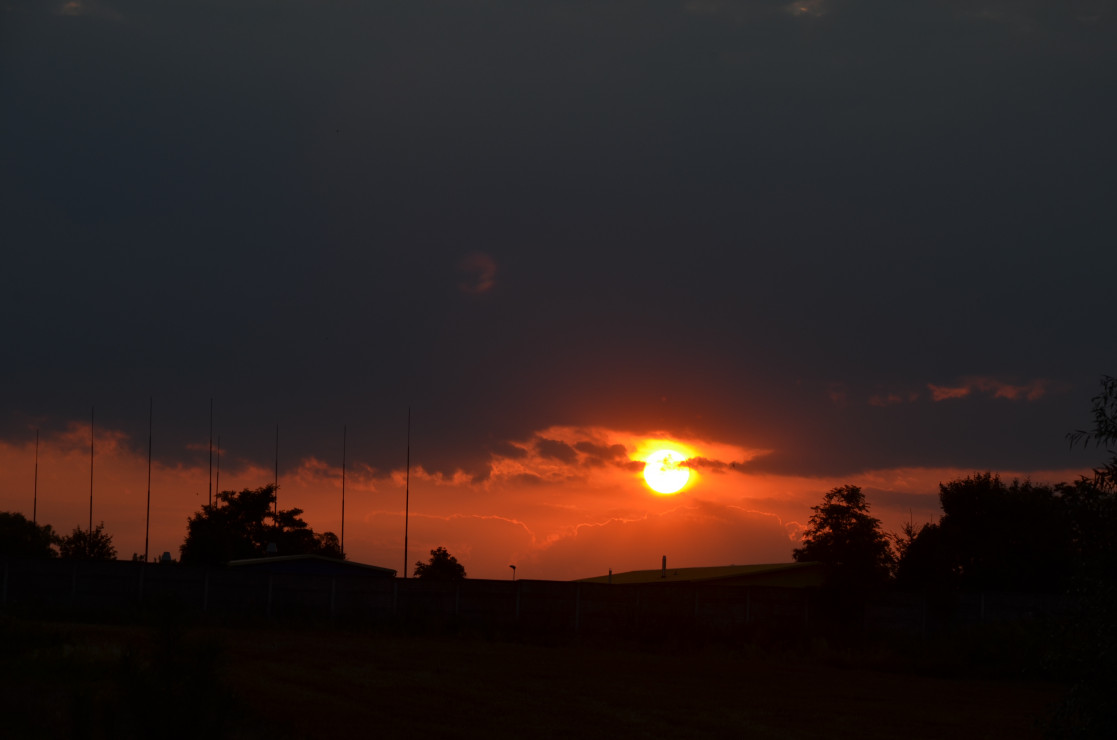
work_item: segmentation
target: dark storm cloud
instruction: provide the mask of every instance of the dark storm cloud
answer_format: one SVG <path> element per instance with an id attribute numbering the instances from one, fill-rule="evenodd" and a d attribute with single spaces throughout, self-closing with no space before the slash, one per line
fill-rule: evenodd
<path id="1" fill-rule="evenodd" d="M 494 454 L 511 459 L 524 459 L 530 452 L 523 447 L 504 441 L 500 441 L 491 445 L 490 449 Z"/>
<path id="2" fill-rule="evenodd" d="M 610 463 L 621 464 L 627 462 L 626 449 L 623 444 L 600 445 L 584 440 L 574 444 L 574 449 L 583 454 L 583 464 L 594 466 L 603 466 Z"/>
<path id="3" fill-rule="evenodd" d="M 577 459 L 577 454 L 573 447 L 559 440 L 553 440 L 540 437 L 536 439 L 535 444 L 536 449 L 541 457 L 553 459 L 568 464 L 573 462 Z"/>
<path id="4" fill-rule="evenodd" d="M 1117 67 L 1117 16 L 1112 2 L 682 2 L 546 4 L 417 1 L 391 4 L 104 2 L 10 3 L 0 12 L 0 221 L 5 435 L 27 435 L 29 424 L 62 426 L 97 405 L 100 420 L 144 439 L 148 396 L 155 396 L 157 454 L 176 459 L 208 437 L 208 399 L 216 397 L 216 425 L 230 454 L 269 464 L 279 424 L 281 466 L 308 454 L 340 458 L 340 427 L 348 423 L 351 455 L 381 471 L 402 466 L 409 405 L 413 459 L 431 472 L 485 475 L 491 445 L 561 424 L 691 432 L 775 452 L 748 463 L 756 469 L 822 473 L 893 464 L 1060 465 L 1068 460 L 1061 434 L 1083 425 L 1096 377 L 1117 365 L 1106 322 L 1110 298 L 1100 277 L 1117 270 L 1115 192 L 1117 109 L 1109 102 Z M 980 390 L 940 403 L 910 401 L 900 391 L 964 387 L 973 377 L 1054 383 L 1025 403 Z M 489 254 L 494 269 L 462 258 Z"/>
<path id="5" fill-rule="evenodd" d="M 1088 465 L 1091 459 L 1084 451 L 1070 449 L 1064 435 L 1073 428 L 1074 420 L 1088 414 L 1088 385 L 1084 393 L 1062 394 L 1030 402 L 978 396 L 949 402 L 924 401 L 886 407 L 863 403 L 835 406 L 820 389 L 812 398 L 808 393 L 789 406 L 789 417 L 773 425 L 768 439 L 774 451 L 737 465 L 740 471 L 813 475 L 840 475 L 887 467 L 954 467 L 977 470 L 993 469 L 1038 470 Z"/>
<path id="6" fill-rule="evenodd" d="M 679 466 L 688 468 L 716 473 L 724 473 L 730 470 L 737 468 L 738 463 L 728 462 L 701 457 L 692 457 L 682 462 Z"/>

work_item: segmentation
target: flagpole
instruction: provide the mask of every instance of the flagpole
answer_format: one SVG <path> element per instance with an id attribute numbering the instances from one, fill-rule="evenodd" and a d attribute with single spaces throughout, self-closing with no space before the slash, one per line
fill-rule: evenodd
<path id="1" fill-rule="evenodd" d="M 213 502 L 213 399 L 211 396 L 210 403 L 209 434 L 209 468 L 208 472 L 207 483 L 209 490 L 209 505 L 212 506 Z"/>
<path id="2" fill-rule="evenodd" d="M 149 396 L 149 448 L 147 478 L 147 507 L 145 527 L 145 545 L 144 562 L 148 563 L 149 551 L 150 511 L 151 485 L 152 453 L 152 435 L 153 413 L 153 399 Z"/>
<path id="3" fill-rule="evenodd" d="M 409 514 L 409 483 L 410 461 L 410 439 L 411 409 L 409 405 L 408 409 L 406 467 L 405 480 L 405 537 L 404 560 L 404 578 L 408 578 L 408 536 Z"/>
<path id="4" fill-rule="evenodd" d="M 220 434 L 217 438 L 216 455 L 215 487 L 219 503 L 220 487 L 219 483 L 220 477 L 221 440 Z"/>
<path id="5" fill-rule="evenodd" d="M 33 524 L 37 524 L 37 486 L 38 464 L 39 432 L 36 428 L 35 449 L 34 480 L 33 487 Z"/>
<path id="6" fill-rule="evenodd" d="M 345 551 L 344 547 L 345 531 L 345 494 L 346 472 L 346 456 L 347 434 L 347 426 L 343 424 L 343 446 L 341 499 L 341 532 L 340 547 L 343 558 Z"/>
<path id="7" fill-rule="evenodd" d="M 94 418 L 95 407 L 91 407 L 91 437 L 90 474 L 90 487 L 88 531 L 91 537 L 92 527 L 93 495 L 93 475 L 94 453 Z M 90 538 L 90 543 L 93 541 Z"/>

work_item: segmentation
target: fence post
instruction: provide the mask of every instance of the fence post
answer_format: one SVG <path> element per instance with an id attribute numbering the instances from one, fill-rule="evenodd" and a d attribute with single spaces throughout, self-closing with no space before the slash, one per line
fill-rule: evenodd
<path id="1" fill-rule="evenodd" d="M 331 619 L 335 617 L 336 611 L 336 577 L 331 576 L 330 583 L 330 615 Z"/>
<path id="2" fill-rule="evenodd" d="M 5 560 L 4 564 L 3 575 L 2 595 L 0 595 L 0 603 L 7 603 L 8 582 L 9 566 L 9 562 Z"/>
<path id="3" fill-rule="evenodd" d="M 267 591 L 266 612 L 266 616 L 270 619 L 272 615 L 272 606 L 273 584 L 273 576 L 269 573 L 267 581 Z"/>
<path id="4" fill-rule="evenodd" d="M 520 621 L 520 594 L 521 586 L 518 582 L 514 587 L 515 591 L 515 623 L 518 625 Z"/>
<path id="5" fill-rule="evenodd" d="M 750 623 L 751 615 L 751 586 L 747 586 L 745 590 L 746 599 L 745 610 L 745 627 Z"/>
<path id="6" fill-rule="evenodd" d="M 78 570 L 78 561 L 75 561 L 72 572 L 71 593 L 71 606 L 76 606 L 77 594 Z"/>
<path id="7" fill-rule="evenodd" d="M 138 602 L 142 604 L 143 600 L 144 572 L 145 568 L 141 565 L 139 569 L 138 584 Z"/>

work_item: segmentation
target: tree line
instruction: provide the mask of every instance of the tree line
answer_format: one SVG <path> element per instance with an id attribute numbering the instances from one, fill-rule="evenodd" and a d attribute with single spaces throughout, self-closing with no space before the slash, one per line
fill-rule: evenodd
<path id="1" fill-rule="evenodd" d="M 303 511 L 298 508 L 276 509 L 276 486 L 268 485 L 261 488 L 218 492 L 213 504 L 203 505 L 201 510 L 188 519 L 186 537 L 179 549 L 180 563 L 197 565 L 223 565 L 232 560 L 263 557 L 271 553 L 292 554 L 313 554 L 340 559 L 345 559 L 338 538 L 333 532 L 315 533 L 302 518 Z M 118 554 L 102 522 L 91 530 L 75 527 L 70 535 L 60 536 L 48 524 L 38 525 L 18 513 L 0 512 L 0 554 L 21 557 L 96 560 L 114 560 Z M 132 560 L 143 560 L 143 555 L 134 554 Z"/>
<path id="2" fill-rule="evenodd" d="M 1098 488 L 1087 480 L 1051 485 L 1015 480 L 1006 483 L 997 473 L 984 472 L 939 484 L 939 498 L 942 512 L 938 520 L 917 525 L 906 523 L 898 534 L 883 531 L 880 521 L 870 514 L 870 507 L 861 488 L 850 484 L 827 491 L 821 504 L 814 506 L 801 546 L 794 549 L 793 558 L 800 562 L 823 562 L 832 567 L 828 585 L 864 589 L 891 586 L 908 590 L 969 591 L 1066 592 L 1077 579 L 1103 573 L 1117 563 L 1117 543 L 1109 535 L 1117 524 L 1117 501 L 1112 493 Z"/>
<path id="3" fill-rule="evenodd" d="M 296 508 L 280 510 L 276 508 L 276 486 L 268 485 L 260 488 L 218 492 L 213 504 L 202 505 L 202 509 L 188 519 L 186 536 L 178 551 L 183 564 L 220 566 L 234 560 L 258 558 L 272 554 L 295 555 L 316 555 L 342 560 L 346 559 L 338 538 L 332 531 L 317 533 L 302 519 L 303 510 Z M 91 530 L 75 527 L 70 535 L 60 536 L 48 525 L 37 525 L 18 513 L 0 512 L 0 555 L 33 558 L 53 558 L 88 560 L 114 560 L 118 554 L 102 522 Z M 466 577 L 465 568 L 444 547 L 431 550 L 429 562 L 416 561 L 414 573 L 416 577 L 434 580 L 452 580 Z M 133 554 L 133 560 L 143 560 L 142 556 Z"/>
<path id="4" fill-rule="evenodd" d="M 38 525 L 17 512 L 0 512 L 0 554 L 28 558 L 42 558 L 61 557 L 66 559 L 109 560 L 116 559 L 117 552 L 112 543 L 112 536 L 105 531 L 103 521 L 91 530 L 77 527 L 68 535 L 58 535 L 50 525 Z"/>
<path id="5" fill-rule="evenodd" d="M 845 588 L 868 589 L 892 585 L 899 588 L 939 591 L 979 591 L 988 590 L 1063 593 L 1084 583 L 1112 577 L 1117 561 L 1117 540 L 1110 534 L 1117 530 L 1117 378 L 1103 377 L 1101 393 L 1093 399 L 1093 429 L 1068 433 L 1068 442 L 1105 448 L 1111 458 L 1079 481 L 1049 485 L 1017 480 L 1006 482 L 990 471 L 939 484 L 939 497 L 942 513 L 937 522 L 907 523 L 898 534 L 885 532 L 858 485 L 833 487 L 814 508 L 801 545 L 792 552 L 796 562 L 824 562 L 832 567 L 828 585 Z"/>

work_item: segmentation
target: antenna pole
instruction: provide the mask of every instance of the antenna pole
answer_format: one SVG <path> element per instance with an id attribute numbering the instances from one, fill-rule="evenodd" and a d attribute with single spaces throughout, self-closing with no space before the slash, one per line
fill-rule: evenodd
<path id="1" fill-rule="evenodd" d="M 33 490 L 33 524 L 37 525 L 37 485 L 38 463 L 39 431 L 36 428 L 35 449 L 34 477 Z"/>
<path id="2" fill-rule="evenodd" d="M 410 437 L 411 409 L 409 405 L 408 410 L 406 460 L 405 487 L 405 537 L 404 560 L 404 578 L 408 578 L 408 535 L 409 513 L 409 483 L 410 461 Z"/>
<path id="3" fill-rule="evenodd" d="M 147 478 L 147 507 L 145 527 L 145 545 L 144 562 L 148 563 L 149 545 L 150 515 L 151 479 L 152 457 L 152 436 L 153 414 L 153 399 L 149 396 L 149 448 Z"/>
<path id="4" fill-rule="evenodd" d="M 209 466 L 207 482 L 209 489 L 209 505 L 212 506 L 213 502 L 213 399 L 211 396 L 210 403 L 209 444 Z"/>
<path id="5" fill-rule="evenodd" d="M 216 455 L 215 488 L 218 494 L 218 499 L 219 501 L 220 487 L 219 481 L 220 479 L 220 470 L 221 448 L 221 438 L 218 434 L 217 440 Z"/>
<path id="6" fill-rule="evenodd" d="M 279 450 L 279 426 L 276 422 L 275 433 L 275 468 L 273 486 L 274 484 L 273 509 L 273 517 L 277 517 L 278 507 L 277 509 L 278 493 L 278 472 Z"/>
<path id="7" fill-rule="evenodd" d="M 346 456 L 347 434 L 347 426 L 343 424 L 343 449 L 341 491 L 341 532 L 340 547 L 343 558 L 344 556 L 345 514 L 345 494 L 346 472 Z"/>
<path id="8" fill-rule="evenodd" d="M 93 493 L 93 474 L 94 452 L 94 415 L 95 407 L 91 407 L 91 437 L 90 476 L 90 487 L 89 516 L 88 531 L 91 537 L 92 529 Z"/>

